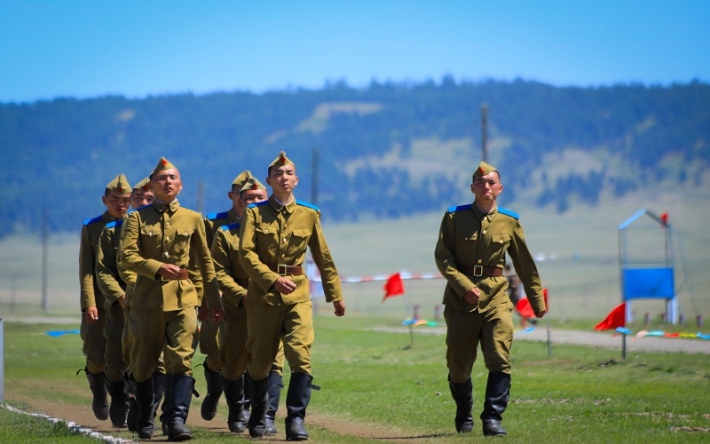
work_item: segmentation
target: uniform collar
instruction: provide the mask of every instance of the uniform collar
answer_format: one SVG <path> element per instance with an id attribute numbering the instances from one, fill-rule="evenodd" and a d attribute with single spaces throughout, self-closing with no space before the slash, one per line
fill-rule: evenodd
<path id="1" fill-rule="evenodd" d="M 106 223 L 111 222 L 117 220 L 108 213 L 108 211 L 107 211 L 102 214 L 102 221 Z"/>
<path id="2" fill-rule="evenodd" d="M 292 194 L 292 199 L 288 203 L 284 204 L 280 203 L 272 194 L 268 199 L 271 206 L 278 212 L 282 210 L 282 209 L 288 213 L 292 213 L 297 204 L 296 203 L 296 198 Z"/>
<path id="3" fill-rule="evenodd" d="M 475 200 L 472 205 L 472 209 L 475 215 L 479 220 L 483 220 L 485 218 L 490 222 L 494 216 L 497 212 L 497 206 L 494 206 L 488 213 L 484 213 L 475 203 Z"/>
<path id="4" fill-rule="evenodd" d="M 173 213 L 181 206 L 176 198 L 170 204 L 166 204 L 166 203 L 158 200 L 154 200 L 152 204 L 158 212 L 162 213 L 166 211 Z"/>

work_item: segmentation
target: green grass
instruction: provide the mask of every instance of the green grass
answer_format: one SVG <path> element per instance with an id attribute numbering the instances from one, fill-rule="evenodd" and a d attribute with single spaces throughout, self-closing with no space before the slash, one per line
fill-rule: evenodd
<path id="1" fill-rule="evenodd" d="M 70 431 L 65 422 L 52 423 L 47 420 L 20 413 L 12 412 L 4 408 L 0 408 L 0 442 L 19 444 L 42 442 L 55 443 L 69 443 L 96 442 L 96 440 L 82 435 L 76 432 Z"/>
<path id="2" fill-rule="evenodd" d="M 516 340 L 513 347 L 513 383 L 511 402 L 503 420 L 511 442 L 706 442 L 710 436 L 710 359 L 707 355 L 633 352 L 622 362 L 618 351 L 578 346 L 556 345 L 553 359 L 547 359 L 546 344 Z M 397 319 L 353 316 L 337 319 L 330 315 L 316 317 L 316 341 L 313 352 L 314 383 L 323 388 L 314 392 L 309 412 L 314 415 L 358 425 L 362 431 L 371 428 L 381 430 L 383 436 L 417 436 L 417 442 L 459 442 L 481 439 L 479 416 L 487 371 L 478 361 L 473 369 L 475 431 L 472 437 L 459 437 L 453 431 L 454 404 L 449 395 L 446 377 L 444 336 L 415 333 L 415 345 L 410 347 L 410 334 L 374 332 L 375 327 L 398 327 Z M 75 371 L 84 365 L 78 334 L 51 338 L 44 333 L 49 329 L 67 329 L 66 325 L 58 326 L 5 323 L 6 400 L 22 409 L 24 400 L 38 398 L 67 405 L 67 412 L 75 405 L 89 406 L 90 396 L 83 373 L 75 377 Z M 0 417 L 0 442 L 20 442 L 34 435 L 34 426 L 13 427 L 16 421 L 30 421 L 7 413 Z M 344 434 L 336 426 L 334 430 L 313 426 L 309 428 L 312 442 L 378 442 Z M 231 436 L 200 428 L 192 428 L 199 442 L 219 442 L 248 441 L 245 436 Z M 190 415 L 199 415 L 199 401 L 194 399 Z M 204 379 L 198 373 L 197 390 L 204 393 Z M 6 433 L 20 433 L 17 439 L 3 439 Z M 278 419 L 282 426 L 284 393 Z M 123 432 L 113 435 L 131 438 L 131 434 Z M 226 406 L 221 402 L 221 414 L 226 414 Z M 197 353 L 195 364 L 204 359 Z"/>

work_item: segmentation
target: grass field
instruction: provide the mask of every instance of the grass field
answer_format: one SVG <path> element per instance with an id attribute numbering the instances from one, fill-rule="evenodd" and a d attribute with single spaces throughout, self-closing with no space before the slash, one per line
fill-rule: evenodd
<path id="1" fill-rule="evenodd" d="M 513 350 L 513 385 L 510 404 L 503 420 L 511 442 L 652 442 L 656 443 L 705 442 L 710 438 L 710 374 L 707 355 L 635 352 L 621 362 L 618 351 L 576 346 L 555 346 L 554 359 L 547 359 L 546 344 L 516 340 Z M 379 442 L 388 440 L 445 443 L 483 440 L 477 416 L 481 411 L 486 371 L 479 361 L 473 368 L 475 433 L 467 437 L 456 436 L 453 427 L 454 406 L 447 387 L 443 336 L 416 334 L 414 348 L 407 333 L 376 333 L 373 328 L 400 324 L 390 318 L 316 316 L 316 342 L 313 352 L 314 382 L 323 388 L 314 393 L 307 421 L 312 442 L 342 443 Z M 67 329 L 66 325 L 36 325 L 5 323 L 6 403 L 29 410 L 34 406 L 58 406 L 69 421 L 73 415 L 90 415 L 90 394 L 84 377 L 74 372 L 83 365 L 79 335 L 49 336 L 44 333 L 52 329 Z M 83 438 L 69 438 L 65 429 L 0 410 L 0 442 L 82 442 Z M 190 416 L 195 437 L 199 442 L 220 443 L 249 440 L 246 436 L 217 431 L 211 425 L 225 427 L 226 407 L 222 399 L 218 417 L 207 427 L 193 426 L 198 417 L 200 400 L 193 399 Z M 132 438 L 130 433 L 108 429 L 113 436 Z M 199 374 L 196 389 L 204 394 L 204 378 Z M 276 418 L 281 429 L 284 412 L 283 404 Z M 202 362 L 202 356 L 198 354 L 193 362 Z"/>

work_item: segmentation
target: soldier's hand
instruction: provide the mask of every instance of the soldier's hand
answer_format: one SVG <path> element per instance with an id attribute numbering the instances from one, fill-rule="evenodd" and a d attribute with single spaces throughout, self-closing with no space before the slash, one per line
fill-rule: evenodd
<path id="1" fill-rule="evenodd" d="M 96 306 L 90 306 L 85 309 L 85 314 L 86 320 L 88 324 L 92 324 L 99 320 L 98 310 Z"/>
<path id="2" fill-rule="evenodd" d="M 172 264 L 163 264 L 158 271 L 158 274 L 162 277 L 166 279 L 177 279 L 181 273 L 181 269 L 179 266 Z"/>
<path id="3" fill-rule="evenodd" d="M 206 307 L 199 306 L 197 310 L 198 318 L 198 320 L 202 322 L 203 321 L 208 318 L 207 317 L 208 313 Z"/>
<path id="4" fill-rule="evenodd" d="M 274 282 L 273 286 L 275 290 L 282 294 L 287 295 L 293 293 L 297 287 L 296 283 L 290 279 L 285 277 L 281 277 Z"/>
<path id="5" fill-rule="evenodd" d="M 535 313 L 536 318 L 543 318 L 547 311 L 548 310 L 544 310 L 537 313 Z"/>
<path id="6" fill-rule="evenodd" d="M 478 288 L 474 287 L 466 293 L 464 297 L 464 300 L 468 303 L 472 305 L 476 305 L 478 302 L 480 298 L 480 291 Z"/>
<path id="7" fill-rule="evenodd" d="M 221 322 L 222 319 L 224 314 L 224 311 L 222 306 L 217 306 L 219 307 L 214 307 L 210 309 L 211 316 L 212 322 L 217 323 Z"/>
<path id="8" fill-rule="evenodd" d="M 342 300 L 338 301 L 334 301 L 333 304 L 334 308 L 334 312 L 337 317 L 341 317 L 345 315 L 345 311 L 346 307 L 345 302 Z"/>

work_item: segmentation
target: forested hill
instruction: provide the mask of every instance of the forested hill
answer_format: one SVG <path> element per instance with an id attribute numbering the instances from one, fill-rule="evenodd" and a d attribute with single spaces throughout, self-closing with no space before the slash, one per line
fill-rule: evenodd
<path id="1" fill-rule="evenodd" d="M 255 94 L 242 92 L 162 96 L 134 99 L 113 96 L 82 100 L 65 98 L 24 104 L 0 103 L 0 237 L 18 230 L 38 231 L 44 211 L 54 231 L 78 231 L 83 220 L 101 213 L 103 188 L 117 173 L 126 173 L 132 183 L 147 175 L 162 155 L 181 169 L 185 188 L 179 199 L 187 207 L 196 208 L 199 188 L 204 188 L 204 211 L 225 211 L 231 203 L 225 197 L 233 178 L 245 168 L 264 178 L 267 164 L 283 149 L 297 163 L 300 180 L 297 198 L 311 201 L 312 152 L 318 149 L 320 178 L 317 199 L 327 221 L 380 217 L 393 218 L 471 201 L 469 175 L 480 159 L 482 102 L 489 106 L 490 161 L 500 169 L 505 187 L 503 205 L 515 207 L 514 200 L 532 200 L 562 213 L 574 205 L 595 205 L 603 193 L 620 196 L 652 184 L 664 183 L 707 186 L 710 149 L 710 85 L 698 82 L 668 86 L 622 85 L 596 88 L 556 87 L 528 81 L 458 83 L 449 78 L 415 84 L 374 82 L 365 89 L 352 88 L 342 82 L 330 84 L 320 90 L 293 90 Z"/>

